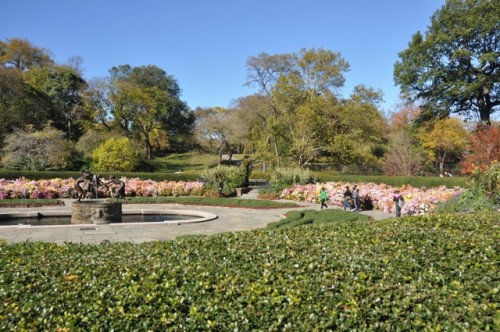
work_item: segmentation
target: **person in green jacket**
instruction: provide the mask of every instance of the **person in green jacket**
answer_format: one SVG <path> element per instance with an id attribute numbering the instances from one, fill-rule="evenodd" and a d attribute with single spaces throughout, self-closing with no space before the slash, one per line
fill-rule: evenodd
<path id="1" fill-rule="evenodd" d="M 322 188 L 320 193 L 321 209 L 323 209 L 323 207 L 328 208 L 327 204 L 326 206 L 327 194 L 325 188 Z"/>

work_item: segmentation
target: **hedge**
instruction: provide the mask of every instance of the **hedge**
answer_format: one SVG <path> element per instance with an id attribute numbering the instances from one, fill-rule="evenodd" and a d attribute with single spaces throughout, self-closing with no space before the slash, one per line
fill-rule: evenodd
<path id="1" fill-rule="evenodd" d="M 359 175 L 338 175 L 333 173 L 323 172 L 312 172 L 317 178 L 319 182 L 335 182 L 368 183 L 372 182 L 378 184 L 384 183 L 392 186 L 411 185 L 414 187 L 425 187 L 429 188 L 444 185 L 449 188 L 456 187 L 460 187 L 464 188 L 468 187 L 465 177 L 425 177 L 381 176 Z M 166 180 L 173 181 L 193 181 L 202 178 L 202 171 L 198 172 L 170 173 L 157 172 L 153 173 L 146 172 L 142 173 L 138 172 L 104 172 L 98 173 L 103 177 L 108 178 L 110 174 L 117 177 L 136 178 L 144 180 L 151 179 L 149 180 L 160 181 Z M 0 178 L 12 180 L 22 177 L 33 180 L 60 178 L 76 178 L 80 176 L 81 172 L 71 171 L 42 171 L 38 172 L 28 171 L 17 171 L 0 169 Z M 254 171 L 251 175 L 251 179 L 268 179 L 270 174 Z"/>
<path id="2" fill-rule="evenodd" d="M 112 175 L 118 178 L 124 177 L 129 178 L 138 178 L 144 180 L 165 181 L 163 180 L 176 181 L 193 181 L 201 178 L 201 173 L 158 173 L 122 172 L 95 172 L 105 179 Z M 14 180 L 23 177 L 32 180 L 38 180 L 60 178 L 78 178 L 82 173 L 75 171 L 41 171 L 37 172 L 33 171 L 24 171 L 2 170 L 0 168 L 0 179 L 3 178 L 10 180 Z"/>
<path id="3" fill-rule="evenodd" d="M 498 251 L 499 247 L 498 215 L 441 215 L 393 219 L 382 222 L 337 222 L 278 229 L 223 234 L 205 237 L 189 237 L 170 242 L 152 242 L 140 244 L 122 243 L 93 245 L 77 244 L 26 243 L 11 245 L 0 244 L 0 331 L 18 330 L 173 331 L 240 331 L 259 330 L 282 331 L 394 331 L 415 330 L 484 331 L 500 329 L 499 305 Z"/>

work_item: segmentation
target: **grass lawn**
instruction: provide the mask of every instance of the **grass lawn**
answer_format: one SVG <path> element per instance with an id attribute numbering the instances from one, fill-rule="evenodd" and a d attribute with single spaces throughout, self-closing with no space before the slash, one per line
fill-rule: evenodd
<path id="1" fill-rule="evenodd" d="M 213 166 L 217 164 L 219 159 L 218 155 L 209 154 L 192 151 L 191 152 L 181 153 L 176 153 L 170 154 L 164 157 L 155 158 L 154 162 L 159 166 L 159 172 L 176 172 L 180 171 L 185 172 L 196 172 L 198 173 L 208 167 Z"/>

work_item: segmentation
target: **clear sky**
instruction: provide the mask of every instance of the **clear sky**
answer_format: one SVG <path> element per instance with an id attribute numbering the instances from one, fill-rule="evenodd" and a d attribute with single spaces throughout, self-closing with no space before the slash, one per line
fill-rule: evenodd
<path id="1" fill-rule="evenodd" d="M 394 111 L 399 99 L 399 88 L 393 84 L 393 66 L 398 58 L 398 53 L 406 48 L 413 34 L 419 30 L 425 33 L 433 13 L 444 5 L 445 0 L 146 0 L 139 1 L 123 0 L 3 0 L 0 9 L 0 39 L 4 41 L 13 38 L 27 39 L 35 46 L 48 49 L 57 63 L 66 63 L 71 56 L 81 56 L 85 78 L 106 77 L 111 67 L 124 64 L 139 66 L 152 64 L 162 68 L 177 80 L 182 90 L 181 99 L 187 102 L 190 108 L 219 106 L 228 107 L 233 99 L 253 94 L 255 89 L 243 86 L 247 75 L 246 60 L 261 53 L 276 54 L 299 52 L 301 48 L 322 48 L 341 53 L 352 67 L 346 75 L 346 84 L 340 95 L 347 98 L 355 85 L 363 84 L 383 91 L 385 102 L 381 107 L 386 111 Z"/>

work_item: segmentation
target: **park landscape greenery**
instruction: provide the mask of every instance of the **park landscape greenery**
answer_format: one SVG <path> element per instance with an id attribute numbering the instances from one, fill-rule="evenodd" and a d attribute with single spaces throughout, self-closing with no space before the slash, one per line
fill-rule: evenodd
<path id="1" fill-rule="evenodd" d="M 500 329 L 498 262 L 500 187 L 499 147 L 500 129 L 491 116 L 498 108 L 498 42 L 500 7 L 492 0 L 449 0 L 433 17 L 426 34 L 416 33 L 395 64 L 395 79 L 410 102 L 387 121 L 378 108 L 381 92 L 360 84 L 347 99 L 337 95 L 349 65 L 340 53 L 322 49 L 303 49 L 295 53 L 251 56 L 247 61 L 248 85 L 258 86 L 258 94 L 236 99 L 230 109 L 216 107 L 191 111 L 181 99 L 179 84 L 172 75 L 153 65 L 134 67 L 125 64 L 111 68 L 107 78 L 85 81 L 76 58 L 64 65 L 55 64 L 46 51 L 18 38 L 0 43 L 0 139 L 3 143 L 0 194 L 3 201 L 64 197 L 82 167 L 103 174 L 127 178 L 129 202 L 197 201 L 201 204 L 228 204 L 228 200 L 250 208 L 284 207 L 279 203 L 257 206 L 243 200 L 201 197 L 205 191 L 214 194 L 221 177 L 227 181 L 227 196 L 244 183 L 248 167 L 221 166 L 225 157 L 242 151 L 254 168 L 251 176 L 268 180 L 270 185 L 262 191 L 297 201 L 315 201 L 321 187 L 327 187 L 332 204 L 339 204 L 342 186 L 358 184 L 374 206 L 391 212 L 391 192 L 401 189 L 407 201 L 405 217 L 374 222 L 359 214 L 337 210 L 289 212 L 284 219 L 261 230 L 184 238 L 169 242 L 100 244 L 0 243 L 0 330 L 229 330 L 320 331 L 331 330 L 457 330 L 484 331 Z M 468 178 L 412 177 L 451 169 L 464 171 Z M 479 115 L 482 124 L 466 129 L 452 114 Z M 212 157 L 206 163 L 193 148 L 211 153 Z M 198 156 L 193 164 L 186 161 L 188 150 Z M 388 176 L 365 176 L 382 171 Z"/>

